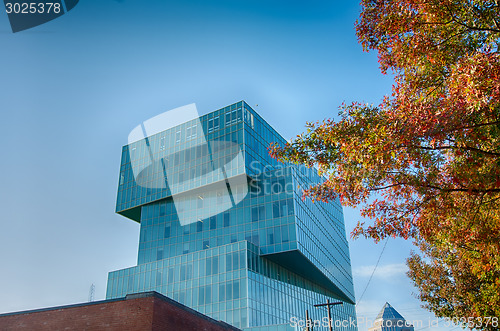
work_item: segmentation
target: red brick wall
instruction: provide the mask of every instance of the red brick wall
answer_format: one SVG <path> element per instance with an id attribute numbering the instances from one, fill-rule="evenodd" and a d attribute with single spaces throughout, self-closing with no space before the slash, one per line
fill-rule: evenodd
<path id="1" fill-rule="evenodd" d="M 152 330 L 155 331 L 165 330 L 206 331 L 216 331 L 237 330 L 236 328 L 219 324 L 216 324 L 208 318 L 204 318 L 197 316 L 195 316 L 190 312 L 178 307 L 169 304 L 160 299 L 156 299 L 155 304 Z"/>
<path id="2" fill-rule="evenodd" d="M 118 301 L 107 301 L 81 305 L 52 308 L 46 310 L 12 314 L 0 315 L 0 330 L 4 331 L 17 330 L 41 331 L 70 330 L 143 331 L 147 330 L 158 331 L 163 330 L 184 331 L 216 331 L 239 330 L 224 323 L 217 322 L 203 315 L 197 313 L 171 300 L 156 294 L 147 293 L 144 297 L 123 299 Z"/>

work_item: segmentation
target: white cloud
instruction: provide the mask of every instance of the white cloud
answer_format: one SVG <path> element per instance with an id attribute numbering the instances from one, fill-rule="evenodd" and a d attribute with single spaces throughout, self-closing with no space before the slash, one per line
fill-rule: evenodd
<path id="1" fill-rule="evenodd" d="M 384 279 L 394 277 L 404 276 L 408 269 L 406 265 L 402 263 L 398 264 L 393 264 L 379 265 L 375 271 L 373 277 Z M 374 269 L 375 265 L 369 265 L 365 266 L 361 266 L 353 268 L 353 277 L 370 277 Z"/>

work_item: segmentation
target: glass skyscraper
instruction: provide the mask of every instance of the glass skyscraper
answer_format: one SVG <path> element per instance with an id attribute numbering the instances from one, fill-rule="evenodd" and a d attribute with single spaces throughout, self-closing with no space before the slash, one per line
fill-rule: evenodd
<path id="1" fill-rule="evenodd" d="M 280 163 L 270 157 L 267 150 L 271 142 L 284 144 L 285 140 L 246 103 L 242 101 L 123 146 L 116 212 L 140 223 L 138 265 L 109 273 L 106 299 L 120 298 L 133 292 L 156 291 L 205 314 L 243 329 L 254 330 L 293 330 L 303 326 L 307 309 L 312 320 L 321 320 L 327 316 L 326 308 L 315 308 L 313 304 L 342 301 L 342 305 L 332 306 L 333 319 L 344 322 L 343 330 L 358 330 L 347 321 L 355 320 L 354 295 L 348 245 L 341 206 L 338 201 L 324 203 L 302 198 L 302 190 L 323 179 L 313 169 Z M 314 330 L 328 330 L 325 322 Z"/>

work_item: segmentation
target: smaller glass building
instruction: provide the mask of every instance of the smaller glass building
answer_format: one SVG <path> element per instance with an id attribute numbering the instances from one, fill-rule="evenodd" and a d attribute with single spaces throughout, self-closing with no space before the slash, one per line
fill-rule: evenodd
<path id="1" fill-rule="evenodd" d="M 413 325 L 405 320 L 402 315 L 393 308 L 390 304 L 386 302 L 382 309 L 377 316 L 374 322 L 372 327 L 369 328 L 369 331 L 414 331 Z"/>
<path id="2" fill-rule="evenodd" d="M 302 190 L 322 180 L 313 169 L 280 164 L 268 155 L 267 148 L 272 141 L 283 145 L 285 140 L 243 101 L 202 116 L 200 119 L 179 125 L 123 147 L 117 205 L 117 213 L 141 223 L 138 266 L 111 272 L 108 279 L 107 299 L 118 298 L 130 293 L 149 291 L 157 291 L 216 319 L 225 321 L 237 327 L 255 330 L 285 330 L 297 328 L 304 321 L 306 308 L 313 320 L 322 320 L 327 311 L 314 308 L 314 304 L 330 301 L 342 301 L 344 305 L 332 307 L 335 318 L 341 321 L 355 320 L 354 297 L 349 252 L 341 206 L 337 200 L 328 204 L 302 199 Z M 343 329 L 355 330 L 349 322 Z M 314 330 L 328 330 L 325 325 Z"/>

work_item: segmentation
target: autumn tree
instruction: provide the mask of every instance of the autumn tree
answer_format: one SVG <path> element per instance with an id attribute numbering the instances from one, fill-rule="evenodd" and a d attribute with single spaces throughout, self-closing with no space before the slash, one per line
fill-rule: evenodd
<path id="1" fill-rule="evenodd" d="M 313 199 L 328 201 L 338 197 L 346 206 L 361 206 L 362 216 L 373 218 L 373 224 L 358 223 L 352 233 L 353 237 L 365 236 L 378 241 L 390 236 L 414 240 L 421 249 L 421 255 L 415 254 L 408 261 L 409 275 L 419 291 L 419 297 L 430 310 L 440 317 L 473 317 L 500 316 L 500 180 L 500 1 L 438 0 L 363 0 L 361 16 L 356 25 L 357 35 L 365 50 L 376 50 L 382 73 L 391 72 L 395 77 L 392 94 L 385 97 L 380 105 L 374 106 L 357 103 L 342 106 L 337 120 L 330 119 L 306 125 L 308 130 L 283 147 L 273 146 L 270 153 L 281 160 L 315 166 L 328 180 L 304 193 Z"/>

